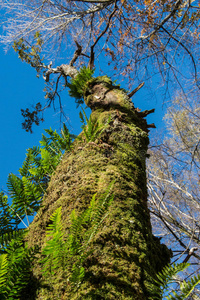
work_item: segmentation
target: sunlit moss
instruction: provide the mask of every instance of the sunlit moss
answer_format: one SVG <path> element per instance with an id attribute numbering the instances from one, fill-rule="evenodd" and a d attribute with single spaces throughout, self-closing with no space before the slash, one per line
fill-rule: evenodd
<path id="1" fill-rule="evenodd" d="M 147 193 L 145 160 L 148 143 L 147 125 L 146 120 L 140 118 L 124 91 L 114 86 L 108 76 L 90 80 L 86 94 L 86 102 L 92 109 L 91 119 L 98 120 L 99 125 L 106 125 L 94 142 L 87 142 L 82 132 L 80 138 L 74 142 L 72 154 L 66 153 L 51 180 L 41 209 L 30 227 L 28 241 L 29 245 L 37 244 L 43 248 L 46 227 L 52 214 L 58 207 L 62 206 L 63 226 L 67 236 L 70 225 L 70 214 L 74 208 L 78 212 L 83 211 L 88 205 L 93 194 L 101 195 L 113 180 L 115 181 L 113 188 L 114 200 L 109 210 L 109 215 L 103 222 L 90 247 L 94 250 L 85 262 L 85 277 L 81 285 L 75 290 L 70 284 L 64 287 L 63 282 L 66 278 L 51 278 L 52 283 L 49 287 L 49 279 L 41 276 L 41 264 L 34 265 L 33 274 L 38 280 L 38 299 L 110 299 L 126 299 L 144 300 L 151 296 L 150 287 L 152 283 L 152 278 L 169 261 L 170 253 L 168 249 L 152 236 L 149 212 L 147 206 Z M 98 104 L 94 104 L 98 89 L 103 86 L 106 92 L 104 97 Z M 41 283 L 46 284 L 46 288 L 42 287 Z"/>

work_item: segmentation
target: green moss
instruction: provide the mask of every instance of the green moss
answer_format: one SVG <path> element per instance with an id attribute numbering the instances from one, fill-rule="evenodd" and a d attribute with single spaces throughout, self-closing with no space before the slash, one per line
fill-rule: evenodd
<path id="1" fill-rule="evenodd" d="M 52 284 L 48 283 L 48 278 L 41 278 L 41 266 L 36 264 L 33 270 L 34 276 L 48 286 L 45 288 L 40 285 L 37 299 L 119 299 L 145 300 L 152 296 L 149 287 L 152 283 L 152 278 L 169 261 L 170 253 L 166 247 L 153 237 L 151 228 L 149 212 L 147 206 L 147 195 L 145 157 L 148 145 L 147 125 L 144 119 L 139 118 L 132 105 L 127 103 L 128 99 L 123 90 L 114 86 L 108 77 L 100 77 L 89 82 L 86 94 L 86 101 L 93 101 L 99 88 L 106 89 L 106 96 L 97 104 L 93 104 L 91 118 L 98 121 L 99 125 L 105 126 L 95 141 L 86 143 L 82 133 L 82 139 L 74 142 L 73 152 L 70 154 L 66 153 L 52 178 L 42 207 L 31 225 L 28 240 L 29 245 L 37 244 L 42 247 L 44 246 L 45 229 L 53 212 L 62 205 L 63 227 L 67 235 L 70 225 L 70 213 L 74 209 L 79 212 L 83 211 L 88 205 L 93 194 L 101 195 L 112 181 L 116 181 L 113 187 L 114 200 L 109 211 L 109 215 L 102 224 L 99 231 L 94 238 L 91 248 L 94 250 L 85 263 L 86 274 L 83 282 L 76 290 L 70 285 L 63 289 L 63 281 L 68 278 L 51 278 Z M 111 123 L 107 124 L 109 118 Z"/>

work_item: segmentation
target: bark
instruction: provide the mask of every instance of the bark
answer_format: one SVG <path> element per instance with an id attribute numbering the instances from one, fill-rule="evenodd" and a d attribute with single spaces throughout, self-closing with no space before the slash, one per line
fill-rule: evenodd
<path id="1" fill-rule="evenodd" d="M 105 126 L 94 142 L 87 142 L 81 132 L 82 141 L 78 140 L 74 142 L 74 148 L 72 153 L 66 153 L 52 178 L 42 205 L 30 228 L 27 240 L 30 246 L 36 245 L 43 247 L 45 240 L 45 229 L 49 222 L 49 218 L 58 207 L 62 206 L 63 225 L 67 235 L 70 224 L 70 214 L 74 208 L 81 213 L 87 206 L 95 192 L 97 196 L 104 193 L 109 184 L 114 180 L 114 185 L 112 191 L 114 195 L 114 199 L 109 210 L 109 215 L 104 221 L 92 244 L 94 251 L 85 262 L 86 275 L 84 280 L 75 293 L 70 285 L 65 284 L 68 279 L 55 278 L 53 284 L 49 287 L 48 278 L 43 278 L 43 286 L 41 282 L 41 264 L 35 263 L 33 270 L 33 274 L 36 284 L 31 287 L 33 295 L 37 287 L 38 295 L 31 299 L 125 299 L 144 300 L 154 296 L 151 293 L 152 278 L 170 261 L 170 251 L 156 238 L 152 234 L 149 211 L 147 207 L 147 192 L 145 159 L 149 141 L 148 136 L 147 122 L 134 106 L 124 90 L 113 85 L 110 79 L 106 76 L 93 79 L 89 82 L 84 96 L 85 102 L 92 110 L 91 120 L 98 120 L 99 124 Z M 109 125 L 105 125 L 110 119 Z"/>

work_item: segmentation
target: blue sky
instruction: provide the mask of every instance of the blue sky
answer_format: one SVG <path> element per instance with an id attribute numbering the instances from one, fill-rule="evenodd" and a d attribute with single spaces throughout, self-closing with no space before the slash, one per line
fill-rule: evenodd
<path id="1" fill-rule="evenodd" d="M 42 133 L 44 133 L 44 128 L 48 128 L 50 127 L 59 131 L 60 126 L 58 113 L 57 113 L 52 110 L 47 111 L 45 115 L 47 120 L 39 126 L 34 126 L 33 130 L 33 134 L 27 133 L 22 127 L 23 118 L 19 109 L 29 107 L 43 99 L 44 95 L 43 89 L 44 85 L 43 79 L 36 78 L 36 72 L 30 66 L 18 59 L 18 55 L 11 50 L 6 55 L 1 48 L 0 51 L 0 63 L 1 67 L 0 80 L 0 97 L 1 101 L 0 118 L 0 140 L 1 144 L 0 151 L 0 189 L 5 189 L 8 174 L 12 172 L 16 174 L 22 163 L 25 157 L 26 149 L 38 144 L 41 139 Z M 78 115 L 78 111 L 74 113 L 76 106 L 73 101 L 69 101 L 66 113 L 71 118 L 71 123 L 70 130 L 77 135 L 80 127 Z"/>
<path id="2" fill-rule="evenodd" d="M 0 64 L 1 68 L 0 77 L 0 97 L 1 101 L 0 116 L 0 141 L 1 145 L 0 150 L 0 190 L 7 190 L 6 185 L 7 177 L 9 173 L 18 174 L 18 170 L 21 166 L 25 158 L 26 150 L 34 145 L 38 145 L 44 131 L 44 129 L 51 127 L 59 132 L 60 127 L 59 116 L 59 112 L 54 112 L 52 108 L 45 112 L 45 121 L 39 126 L 33 126 L 33 134 L 27 133 L 22 127 L 23 118 L 20 109 L 29 107 L 44 99 L 44 82 L 42 78 L 38 79 L 36 76 L 36 71 L 27 64 L 26 63 L 22 63 L 17 54 L 11 49 L 5 54 L 2 48 L 0 50 Z M 150 123 L 154 122 L 159 130 L 162 126 L 162 119 L 163 115 L 162 106 L 162 99 L 157 100 L 151 100 L 148 91 L 144 87 L 134 96 L 133 101 L 135 105 L 143 110 L 146 109 L 156 108 L 156 112 L 148 117 L 149 124 Z M 67 125 L 71 133 L 76 134 L 80 133 L 80 122 L 77 109 L 73 99 L 68 96 L 67 90 L 62 99 L 66 114 L 69 118 Z M 122 84 L 122 87 L 126 88 L 127 87 Z"/>

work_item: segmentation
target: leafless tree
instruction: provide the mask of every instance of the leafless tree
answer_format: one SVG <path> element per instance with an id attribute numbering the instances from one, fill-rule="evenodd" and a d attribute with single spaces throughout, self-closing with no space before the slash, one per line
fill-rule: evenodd
<path id="1" fill-rule="evenodd" d="M 200 172 L 200 111 L 197 90 L 196 97 L 189 100 L 182 95 L 177 96 L 168 110 L 165 119 L 167 125 L 168 131 L 163 140 L 156 141 L 150 152 L 151 156 L 148 167 L 148 179 L 149 205 L 152 215 L 152 223 L 156 234 L 163 238 L 168 245 L 173 251 L 174 255 L 173 260 L 177 262 L 184 262 L 188 261 L 193 264 L 186 276 L 190 276 L 193 272 L 198 274 L 200 269 L 200 194 L 199 186 Z"/>

